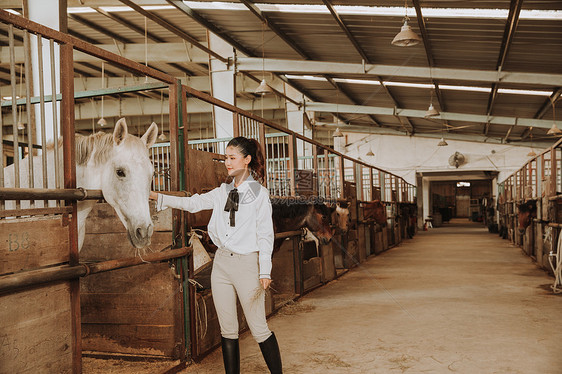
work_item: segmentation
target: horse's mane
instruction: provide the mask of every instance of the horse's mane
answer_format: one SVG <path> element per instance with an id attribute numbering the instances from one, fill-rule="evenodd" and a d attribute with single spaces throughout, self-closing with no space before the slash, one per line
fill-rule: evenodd
<path id="1" fill-rule="evenodd" d="M 273 219 L 281 219 L 302 216 L 300 215 L 304 215 L 309 208 L 311 204 L 307 202 L 301 201 L 290 201 L 287 199 L 279 199 L 273 198 L 271 199 L 273 214 Z"/>
<path id="2" fill-rule="evenodd" d="M 113 148 L 113 136 L 102 132 L 98 132 L 92 135 L 86 136 L 80 134 L 76 134 L 75 139 L 75 149 L 76 165 L 86 165 L 92 156 L 94 150 L 95 150 L 94 159 L 95 164 L 103 163 L 108 160 L 110 153 Z"/>

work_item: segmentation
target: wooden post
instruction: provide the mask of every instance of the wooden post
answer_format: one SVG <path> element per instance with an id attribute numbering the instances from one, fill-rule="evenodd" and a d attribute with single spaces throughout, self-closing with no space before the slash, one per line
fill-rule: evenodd
<path id="1" fill-rule="evenodd" d="M 233 135 L 234 137 L 238 137 L 240 132 L 239 131 L 239 115 L 237 112 L 233 112 Z"/>
<path id="2" fill-rule="evenodd" d="M 261 121 L 259 124 L 259 140 L 263 157 L 265 162 L 264 169 L 264 184 L 267 188 L 267 180 L 268 182 L 267 173 L 267 147 L 265 133 L 265 124 Z"/>
<path id="3" fill-rule="evenodd" d="M 289 142 L 288 146 L 289 156 L 289 161 L 290 183 L 290 196 L 296 196 L 296 166 L 297 168 L 296 161 L 296 148 L 294 132 L 289 135 Z"/>
<path id="4" fill-rule="evenodd" d="M 369 200 L 372 201 L 374 200 L 374 187 L 373 172 L 373 168 L 370 167 L 369 170 L 369 175 L 370 191 L 371 191 L 370 198 Z"/>
<path id="5" fill-rule="evenodd" d="M 340 183 L 340 188 L 341 192 L 340 196 L 341 200 L 346 198 L 345 193 L 345 186 L 344 181 L 345 183 L 345 177 L 344 158 L 340 155 L 339 161 L 339 165 Z"/>
<path id="6" fill-rule="evenodd" d="M 314 174 L 314 178 L 316 178 L 316 183 L 314 183 L 313 187 L 315 196 L 319 196 L 320 195 L 319 186 L 320 177 L 318 173 L 318 148 L 317 146 L 313 144 L 312 146 L 313 164 Z"/>
<path id="7" fill-rule="evenodd" d="M 73 46 L 66 44 L 60 44 L 60 50 L 61 94 L 62 98 L 61 105 L 61 123 L 63 139 L 64 175 L 64 188 L 76 188 L 75 155 L 74 132 L 74 79 L 73 56 Z M 69 282 L 70 286 L 71 309 L 72 319 L 72 365 L 74 373 L 81 373 L 82 369 L 81 364 L 81 330 L 80 285 L 79 280 L 75 279 Z M 79 261 L 78 247 L 77 208 L 76 201 L 66 201 L 66 204 L 72 206 L 72 220 L 69 229 L 69 248 L 70 254 L 69 265 L 72 266 L 78 265 Z M 56 112 L 56 106 L 52 109 Z M 53 126 L 58 126 L 55 122 Z"/>

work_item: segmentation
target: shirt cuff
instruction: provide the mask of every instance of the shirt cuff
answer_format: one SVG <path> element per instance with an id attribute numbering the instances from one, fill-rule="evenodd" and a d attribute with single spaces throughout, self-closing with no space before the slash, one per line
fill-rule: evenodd
<path id="1" fill-rule="evenodd" d="M 260 274 L 259 277 L 259 279 L 271 279 L 271 278 L 270 274 Z"/>
<path id="2" fill-rule="evenodd" d="M 163 194 L 157 194 L 156 207 L 156 211 L 159 212 L 167 208 L 163 206 Z"/>

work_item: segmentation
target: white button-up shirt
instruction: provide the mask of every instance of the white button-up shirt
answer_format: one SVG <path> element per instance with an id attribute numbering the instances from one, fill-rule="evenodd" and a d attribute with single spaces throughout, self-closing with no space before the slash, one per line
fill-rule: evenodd
<path id="1" fill-rule="evenodd" d="M 238 211 L 235 212 L 235 227 L 230 226 L 230 213 L 224 210 L 229 192 L 234 188 L 234 182 L 228 184 L 224 183 L 220 186 L 205 194 L 196 194 L 190 197 L 180 197 L 158 194 L 157 210 L 162 210 L 169 207 L 196 213 L 202 210 L 213 210 L 208 226 L 208 234 L 215 245 L 239 254 L 248 254 L 252 252 L 259 252 L 259 268 L 260 278 L 270 278 L 272 265 L 271 260 L 273 248 L 274 235 L 272 217 L 272 209 L 268 190 L 250 176 L 237 187 L 239 194 Z"/>

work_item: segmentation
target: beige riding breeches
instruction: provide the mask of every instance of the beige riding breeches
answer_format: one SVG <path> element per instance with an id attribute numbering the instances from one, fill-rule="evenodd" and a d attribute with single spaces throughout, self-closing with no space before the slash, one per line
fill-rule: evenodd
<path id="1" fill-rule="evenodd" d="M 258 251 L 243 255 L 234 253 L 220 247 L 215 254 L 211 278 L 213 300 L 218 317 L 222 336 L 231 339 L 237 339 L 239 330 L 236 297 L 238 297 L 251 332 L 255 340 L 260 343 L 266 340 L 271 334 L 267 324 L 265 312 L 265 293 L 259 279 Z"/>

